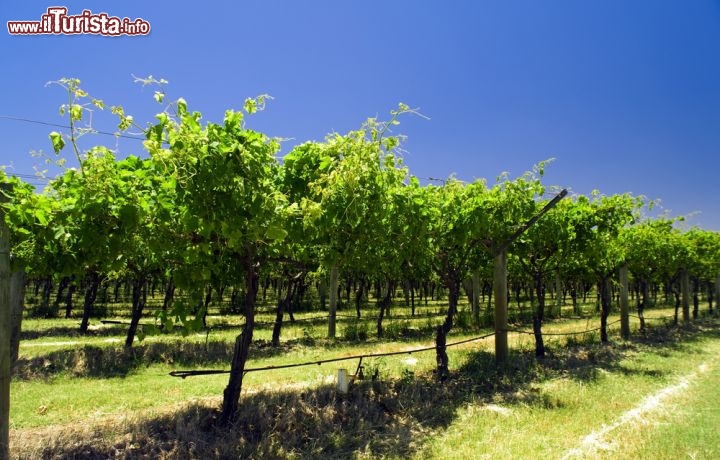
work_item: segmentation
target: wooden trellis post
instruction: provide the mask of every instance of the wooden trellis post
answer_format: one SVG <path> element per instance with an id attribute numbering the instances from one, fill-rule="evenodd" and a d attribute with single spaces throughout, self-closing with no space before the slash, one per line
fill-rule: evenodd
<path id="1" fill-rule="evenodd" d="M 495 319 L 495 345 L 496 361 L 499 363 L 506 363 L 508 358 L 509 351 L 507 333 L 508 310 L 507 305 L 507 252 L 504 250 L 494 256 L 494 282 L 493 287 L 494 291 L 495 305 L 494 315 Z"/>
<path id="2" fill-rule="evenodd" d="M 623 264 L 620 268 L 619 272 L 620 292 L 620 296 L 619 300 L 621 315 L 621 336 L 624 340 L 628 340 L 630 336 L 629 313 L 629 301 L 628 278 L 628 268 L 627 264 Z"/>
<path id="3" fill-rule="evenodd" d="M 476 325 L 480 325 L 480 270 L 477 268 L 473 270 L 472 277 L 472 308 L 473 320 Z"/>
<path id="4" fill-rule="evenodd" d="M 493 284 L 494 288 L 495 308 L 495 340 L 496 362 L 499 364 L 506 364 L 509 354 L 507 332 L 507 320 L 508 316 L 507 303 L 507 248 L 529 228 L 543 215 L 552 208 L 563 198 L 567 195 L 567 190 L 563 189 L 560 193 L 551 200 L 539 213 L 534 216 L 516 231 L 503 243 L 493 248 L 494 264 L 494 280 Z"/>
<path id="5" fill-rule="evenodd" d="M 328 337 L 332 339 L 336 338 L 336 316 L 337 308 L 338 286 L 338 277 L 339 271 L 337 262 L 331 266 L 330 277 L 329 308 Z"/>
<path id="6" fill-rule="evenodd" d="M 10 248 L 9 237 L 9 231 L 4 221 L 4 210 L 0 206 L 0 460 L 9 459 L 9 422 L 11 363 L 11 337 L 12 333 L 10 295 L 10 261 L 9 252 Z M 7 200 L 0 192 L 0 204 Z"/>
<path id="7" fill-rule="evenodd" d="M 683 269 L 681 275 L 681 298 L 682 304 L 683 320 L 686 325 L 690 323 L 690 289 L 689 272 L 687 269 Z"/>

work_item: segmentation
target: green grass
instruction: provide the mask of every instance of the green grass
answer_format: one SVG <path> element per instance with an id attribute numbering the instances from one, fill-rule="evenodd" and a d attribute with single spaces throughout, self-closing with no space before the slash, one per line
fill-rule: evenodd
<path id="1" fill-rule="evenodd" d="M 641 424 L 627 426 L 617 434 L 630 442 L 618 444 L 613 451 L 603 455 L 604 458 L 619 458 L 706 459 L 720 459 L 720 444 L 717 435 L 720 424 L 720 390 L 720 366 L 713 356 L 704 356 L 706 362 L 712 363 L 705 372 L 699 372 L 697 378 L 693 380 L 685 391 L 669 399 L 664 410 L 658 411 L 649 425 Z M 720 347 L 709 347 L 705 350 L 714 350 L 716 357 Z"/>
<path id="2" fill-rule="evenodd" d="M 367 377 L 376 373 L 380 378 L 357 383 L 348 397 L 337 396 L 333 386 L 338 367 L 354 372 L 359 360 L 246 374 L 240 424 L 227 431 L 212 425 L 227 378 L 226 374 L 178 379 L 167 375 L 173 369 L 227 369 L 237 329 L 225 329 L 183 338 L 175 335 L 150 336 L 127 352 L 122 349 L 123 327 L 109 325 L 96 327 L 88 337 L 75 333 L 79 321 L 74 320 L 27 320 L 23 325 L 20 374 L 12 382 L 11 427 L 15 446 L 28 457 L 77 454 L 86 448 L 100 457 L 116 452 L 163 452 L 172 458 L 192 444 L 196 457 L 215 456 L 214 451 L 231 456 L 307 457 L 526 458 L 557 458 L 579 445 L 585 436 L 614 421 L 648 395 L 668 385 L 720 352 L 717 323 L 695 331 L 655 328 L 644 339 L 634 329 L 634 340 L 599 346 L 597 331 L 574 336 L 547 336 L 548 358 L 538 362 L 533 356 L 533 336 L 510 333 L 512 360 L 507 370 L 494 367 L 493 338 L 449 348 L 452 380 L 438 385 L 431 371 L 435 365 L 435 351 L 362 360 Z M 368 333 L 368 340 L 327 340 L 324 319 L 285 326 L 280 349 L 269 346 L 271 326 L 259 326 L 248 367 L 273 366 L 360 354 L 408 350 L 432 345 L 432 327 L 441 317 L 389 318 L 385 323 L 388 340 L 376 340 L 374 319 L 367 310 L 363 321 L 341 317 L 338 336 L 344 338 L 346 329 L 363 323 Z M 653 452 L 699 453 L 700 458 L 712 458 L 718 447 L 708 438 L 718 415 L 702 409 L 705 393 L 715 395 L 708 404 L 717 404 L 718 392 L 711 392 L 711 371 L 696 382 L 706 392 L 687 402 L 687 414 L 674 410 L 672 423 L 687 424 L 687 429 L 652 437 L 663 427 L 627 435 L 639 440 L 606 453 L 625 452 L 631 457 L 658 458 Z M 556 333 L 597 328 L 598 318 L 549 320 L 543 330 Z M 469 328 L 454 331 L 448 342 L 479 336 L 489 331 Z M 648 317 L 668 316 L 671 309 L 648 310 Z M 672 444 L 694 446 L 694 450 L 672 450 Z M 228 322 L 228 318 L 210 317 L 212 323 Z M 618 325 L 613 326 L 610 337 L 617 338 Z M 261 314 L 263 322 L 273 316 Z M 296 315 L 308 319 L 310 312 Z"/>
<path id="3" fill-rule="evenodd" d="M 132 410 L 164 407 L 182 401 L 211 396 L 219 397 L 227 381 L 227 375 L 193 377 L 183 380 L 167 375 L 173 369 L 227 369 L 231 354 L 231 341 L 214 338 L 206 344 L 204 335 L 194 335 L 177 344 L 177 337 L 153 337 L 138 345 L 127 356 L 122 350 L 106 344 L 99 348 L 93 340 L 81 347 L 62 348 L 25 362 L 27 371 L 21 371 L 22 378 L 13 381 L 11 422 L 15 428 L 50 425 L 71 422 L 74 413 L 80 420 L 87 413 L 122 414 L 129 406 Z M 357 343 L 343 343 L 317 339 L 311 347 L 296 339 L 278 350 L 268 346 L 256 348 L 246 367 L 275 366 L 362 354 L 408 350 L 432 345 L 427 341 L 381 342 L 374 340 Z M 245 378 L 244 388 L 255 391 L 284 387 L 313 387 L 334 381 L 338 368 L 343 367 L 354 373 L 359 361 L 355 359 L 336 363 L 275 370 L 268 372 L 249 372 Z M 431 351 L 417 354 L 365 359 L 363 363 L 365 373 L 369 375 L 377 371 L 384 377 L 396 377 L 415 369 L 427 370 L 433 367 L 435 353 Z M 468 350 L 450 349 L 451 362 L 461 362 Z M 141 389 L 158 388 L 150 393 Z"/>
<path id="4" fill-rule="evenodd" d="M 700 365 L 709 363 L 714 370 L 705 375 L 681 398 L 670 399 L 656 412 L 650 411 L 641 418 L 642 422 L 629 423 L 608 433 L 604 439 L 609 442 L 605 449 L 585 450 L 566 458 L 718 458 L 720 443 L 716 438 L 714 428 L 720 416 L 713 408 L 717 408 L 720 395 L 716 382 L 720 365 L 720 336 L 716 329 L 692 341 L 660 347 L 641 346 L 628 348 L 616 362 L 603 355 L 603 349 L 597 351 L 597 365 L 578 372 L 573 371 L 532 382 L 520 395 L 497 395 L 489 402 L 470 402 L 457 409 L 454 421 L 417 454 L 416 458 L 560 458 L 582 445 L 584 437 L 614 423 L 646 398 L 675 383 L 684 376 L 695 372 Z M 571 366 L 573 360 L 565 360 Z"/>
<path id="5" fill-rule="evenodd" d="M 89 423 L 102 417 L 120 417 L 138 411 L 154 412 L 176 405 L 182 401 L 220 396 L 226 382 L 225 376 L 209 376 L 202 379 L 190 379 L 186 381 L 171 378 L 166 374 L 172 369 L 166 366 L 154 365 L 126 377 L 106 378 L 100 379 L 63 376 L 46 381 L 25 381 L 13 382 L 11 402 L 11 429 L 17 428 L 72 424 L 80 422 Z"/>

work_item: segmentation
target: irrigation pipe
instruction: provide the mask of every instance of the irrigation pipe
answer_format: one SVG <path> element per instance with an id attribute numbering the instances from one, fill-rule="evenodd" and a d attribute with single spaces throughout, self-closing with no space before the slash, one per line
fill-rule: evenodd
<path id="1" fill-rule="evenodd" d="M 423 352 L 437 349 L 436 346 L 425 347 L 409 350 L 393 352 L 365 354 L 342 357 L 283 365 L 276 365 L 244 369 L 244 373 L 270 370 L 274 370 L 324 364 L 349 360 L 390 356 Z M 173 371 L 168 374 L 173 377 L 179 377 L 183 379 L 193 376 L 207 375 L 226 374 L 232 372 L 229 370 L 194 370 L 192 371 Z M 567 336 L 584 334 L 601 330 L 603 328 L 595 328 L 582 331 L 578 331 L 563 333 L 543 333 L 544 336 Z M 495 332 L 485 335 L 455 342 L 445 345 L 446 348 L 484 339 L 495 335 Z M 517 329 L 506 329 L 507 332 L 512 332 L 531 335 L 535 335 L 533 331 L 528 331 Z M 618 323 L 622 320 L 617 320 L 605 325 L 608 327 Z"/>
<path id="2" fill-rule="evenodd" d="M 300 367 L 314 365 L 320 365 L 328 363 L 358 359 L 370 358 L 417 353 L 426 351 L 435 350 L 437 346 L 432 346 L 409 350 L 392 352 L 365 354 L 327 359 L 307 362 L 273 366 L 269 366 L 245 369 L 244 373 L 251 372 Z M 174 377 L 186 378 L 193 376 L 204 375 L 225 374 L 231 372 L 228 370 L 200 370 L 196 371 L 173 371 L 168 374 Z M 462 340 L 445 345 L 446 348 L 484 339 L 495 335 L 494 332 L 483 336 Z"/>

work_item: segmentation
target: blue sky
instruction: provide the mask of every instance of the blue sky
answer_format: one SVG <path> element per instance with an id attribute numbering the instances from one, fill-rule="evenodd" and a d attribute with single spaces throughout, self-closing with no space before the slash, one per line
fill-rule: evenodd
<path id="1" fill-rule="evenodd" d="M 201 2 L 192 7 L 180 2 L 86 2 L 5 2 L 0 8 L 4 31 L 0 34 L 0 57 L 5 65 L 0 75 L 0 115 L 63 123 L 57 109 L 65 100 L 61 88 L 44 85 L 63 76 L 80 78 L 86 90 L 110 104 L 120 104 L 140 122 L 150 121 L 161 108 L 152 99 L 152 90 L 133 83 L 131 75 L 165 77 L 169 99 L 183 97 L 208 120 L 219 121 L 227 108 L 239 109 L 246 97 L 266 93 L 274 97 L 264 112 L 248 119 L 248 127 L 288 139 L 283 151 L 304 140 L 320 140 L 329 132 L 354 130 L 369 116 L 385 117 L 400 101 L 417 108 L 431 120 L 406 116 L 396 132 L 407 135 L 405 162 L 418 177 L 446 177 L 453 173 L 465 181 L 482 176 L 492 182 L 502 171 L 516 177 L 543 159 L 554 158 L 544 182 L 587 194 L 595 188 L 606 194 L 630 192 L 658 200 L 673 215 L 689 215 L 688 223 L 720 231 L 720 202 L 717 191 L 720 169 L 720 2 L 711 0 L 461 1 L 263 1 Z M 6 31 L 5 21 L 38 20 L 49 6 L 66 6 L 72 15 L 85 9 L 118 17 L 144 18 L 153 28 L 148 36 L 12 36 Z M 0 164 L 10 164 L 9 173 L 33 174 L 33 166 L 43 163 L 29 154 L 31 150 L 52 151 L 46 135 L 56 128 L 0 119 Z M 143 154 L 140 142 L 97 135 L 91 142 L 119 149 L 120 154 Z M 94 127 L 112 130 L 110 114 L 95 114 Z"/>

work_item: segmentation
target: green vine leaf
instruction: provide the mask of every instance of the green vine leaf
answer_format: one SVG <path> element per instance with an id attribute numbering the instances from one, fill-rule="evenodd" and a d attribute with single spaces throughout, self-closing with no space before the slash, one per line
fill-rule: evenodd
<path id="1" fill-rule="evenodd" d="M 65 146 L 65 142 L 62 135 L 59 133 L 54 131 L 49 134 L 49 137 L 52 143 L 55 154 L 59 154 L 64 147 Z"/>
<path id="2" fill-rule="evenodd" d="M 278 226 L 272 225 L 267 228 L 266 234 L 266 238 L 277 241 L 282 241 L 287 237 L 288 233 L 286 230 Z"/>
<path id="3" fill-rule="evenodd" d="M 83 108 L 81 105 L 77 104 L 73 104 L 70 108 L 70 115 L 72 120 L 75 121 L 80 121 L 82 120 L 82 116 Z"/>

